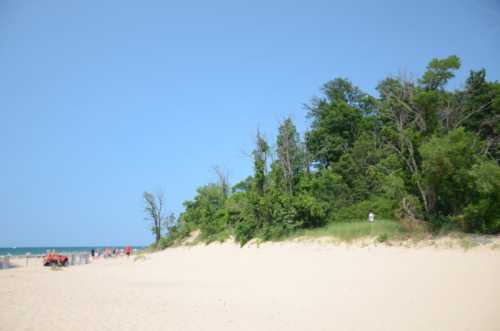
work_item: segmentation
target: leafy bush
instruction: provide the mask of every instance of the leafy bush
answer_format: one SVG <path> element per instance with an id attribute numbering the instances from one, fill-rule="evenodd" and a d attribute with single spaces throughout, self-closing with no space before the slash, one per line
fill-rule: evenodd
<path id="1" fill-rule="evenodd" d="M 307 228 L 318 227 L 324 225 L 326 221 L 326 212 L 321 203 L 317 199 L 312 196 L 303 194 L 293 198 L 293 206 L 295 213 L 296 223 L 300 223 L 301 227 Z"/>
<path id="2" fill-rule="evenodd" d="M 226 239 L 229 235 L 227 227 L 227 221 L 228 217 L 226 209 L 219 208 L 214 211 L 212 215 L 206 215 L 204 222 L 200 224 L 199 228 L 201 232 L 200 239 L 208 242 L 217 241 L 222 241 Z"/>
<path id="3" fill-rule="evenodd" d="M 293 206 L 293 201 L 292 197 L 285 193 L 277 190 L 271 190 L 261 197 L 258 197 L 258 202 L 257 209 L 253 209 L 254 217 L 259 225 L 256 235 L 262 239 L 265 240 L 277 239 L 289 233 L 294 229 L 301 226 L 301 221 L 297 217 L 297 213 Z"/>
<path id="4" fill-rule="evenodd" d="M 470 170 L 477 160 L 479 152 L 479 144 L 476 137 L 471 133 L 467 132 L 462 128 L 458 128 L 450 131 L 444 136 L 432 136 L 429 141 L 421 146 L 420 151 L 422 158 L 422 172 L 424 175 L 424 182 L 428 200 L 434 214 L 451 215 L 462 212 L 467 203 L 468 199 L 471 194 L 471 184 L 473 180 Z"/>
<path id="5" fill-rule="evenodd" d="M 470 232 L 491 233 L 500 233 L 500 167 L 493 161 L 484 161 L 479 163 L 470 171 L 470 175 L 474 178 L 474 188 L 476 193 L 474 201 L 467 206 L 464 212 L 465 230 Z"/>
<path id="6" fill-rule="evenodd" d="M 157 249 L 164 249 L 169 247 L 173 245 L 175 241 L 176 240 L 172 237 L 168 236 L 164 237 L 162 237 L 157 244 Z"/>
<path id="7" fill-rule="evenodd" d="M 236 225 L 235 232 L 235 238 L 240 244 L 242 246 L 244 245 L 253 238 L 254 238 L 255 234 L 256 234 L 257 226 L 255 222 L 250 222 L 246 221 L 248 222 L 241 222 Z"/>

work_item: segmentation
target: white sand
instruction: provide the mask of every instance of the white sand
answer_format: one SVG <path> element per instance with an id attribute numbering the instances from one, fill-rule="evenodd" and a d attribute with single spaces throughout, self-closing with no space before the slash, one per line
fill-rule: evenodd
<path id="1" fill-rule="evenodd" d="M 94 262 L 90 265 L 69 267 L 61 271 L 55 271 L 35 265 L 0 271 L 0 330 L 10 331 L 21 330 L 168 330 L 389 330 L 500 330 L 500 250 L 484 247 L 474 248 L 466 252 L 461 249 L 374 247 L 344 247 L 314 243 L 281 243 L 240 248 L 231 244 L 175 248 L 147 256 L 147 260 L 135 262 L 126 258 Z"/>

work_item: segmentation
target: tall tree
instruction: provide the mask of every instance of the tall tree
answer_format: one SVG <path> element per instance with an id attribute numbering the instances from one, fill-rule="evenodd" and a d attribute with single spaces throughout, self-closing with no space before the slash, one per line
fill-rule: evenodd
<path id="1" fill-rule="evenodd" d="M 224 202 L 229 193 L 229 187 L 230 189 L 229 181 L 229 177 L 228 172 L 221 167 L 216 165 L 213 169 L 217 177 L 217 183 L 220 188 L 221 192 L 222 199 Z"/>
<path id="2" fill-rule="evenodd" d="M 463 95 L 462 110 L 461 116 L 457 122 L 456 126 L 461 125 L 478 134 L 481 138 L 485 140 L 485 146 L 484 153 L 495 159 L 498 163 L 500 160 L 500 82 L 490 82 L 486 81 L 486 71 L 483 69 L 478 71 L 471 71 L 470 75 L 466 81 L 466 86 Z"/>
<path id="3" fill-rule="evenodd" d="M 429 204 L 422 180 L 421 170 L 419 165 L 418 146 L 415 146 L 419 136 L 419 131 L 423 131 L 427 128 L 425 120 L 415 103 L 415 84 L 411 81 L 400 77 L 398 78 L 389 78 L 382 81 L 377 88 L 381 96 L 380 103 L 380 115 L 382 119 L 386 124 L 383 129 L 383 133 L 385 137 L 387 146 L 393 150 L 404 163 L 410 175 L 410 180 L 416 187 L 424 208 L 427 213 L 432 208 Z"/>
<path id="4" fill-rule="evenodd" d="M 323 87 L 324 97 L 313 100 L 312 104 L 308 107 L 308 117 L 312 119 L 311 129 L 306 134 L 306 144 L 312 158 L 320 168 L 326 168 L 331 164 L 339 160 L 340 157 L 349 150 L 358 135 L 363 116 L 369 110 L 370 98 L 356 87 L 351 84 L 348 80 L 338 78 L 330 82 Z"/>
<path id="5" fill-rule="evenodd" d="M 269 152 L 269 146 L 267 142 L 259 132 L 257 132 L 256 141 L 256 147 L 253 152 L 254 162 L 254 167 L 255 187 L 256 191 L 259 195 L 263 195 L 265 187 L 267 167 L 267 159 Z"/>
<path id="6" fill-rule="evenodd" d="M 155 243 L 158 244 L 161 238 L 161 229 L 166 218 L 164 209 L 165 201 L 164 193 L 160 192 L 154 195 L 146 191 L 143 194 L 145 205 L 144 211 L 146 214 L 146 220 L 151 221 L 151 229 L 155 237 Z"/>
<path id="7" fill-rule="evenodd" d="M 443 59 L 439 59 L 435 58 L 431 60 L 427 67 L 427 69 L 423 76 L 419 81 L 422 86 L 425 90 L 430 90 L 443 89 L 449 80 L 455 76 L 454 71 L 459 69 L 461 65 L 460 57 L 453 55 Z"/>
<path id="8" fill-rule="evenodd" d="M 297 130 L 291 118 L 287 118 L 280 126 L 277 138 L 277 152 L 279 165 L 281 169 L 281 173 L 283 177 L 282 181 L 285 189 L 289 194 L 293 194 L 295 185 L 296 185 L 298 178 L 304 167 L 304 153 Z"/>

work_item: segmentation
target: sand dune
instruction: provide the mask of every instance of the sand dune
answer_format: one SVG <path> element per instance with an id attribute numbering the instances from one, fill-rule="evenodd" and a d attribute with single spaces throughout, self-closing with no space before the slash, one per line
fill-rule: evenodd
<path id="1" fill-rule="evenodd" d="M 0 271 L 0 330 L 148 330 L 434 330 L 500 330 L 500 250 L 483 247 L 475 248 L 465 252 L 461 249 L 409 248 L 380 246 L 363 248 L 309 243 L 274 243 L 241 248 L 227 243 L 201 246 L 175 248 L 149 255 L 145 261 L 122 258 L 96 261 L 89 265 L 69 267 L 61 271 L 53 271 L 33 263 L 29 266 Z"/>

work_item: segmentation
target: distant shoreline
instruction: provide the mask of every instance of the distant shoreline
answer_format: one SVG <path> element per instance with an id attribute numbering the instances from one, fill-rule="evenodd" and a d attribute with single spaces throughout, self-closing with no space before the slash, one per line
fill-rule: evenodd
<path id="1" fill-rule="evenodd" d="M 126 245 L 122 246 L 59 246 L 49 246 L 27 247 L 0 247 L 0 256 L 24 256 L 29 253 L 32 256 L 45 255 L 48 250 L 54 250 L 60 253 L 76 253 L 89 252 L 93 249 L 98 250 L 102 250 L 108 248 L 112 248 L 123 249 Z M 130 246 L 134 249 L 141 249 L 145 248 L 145 246 Z"/>

